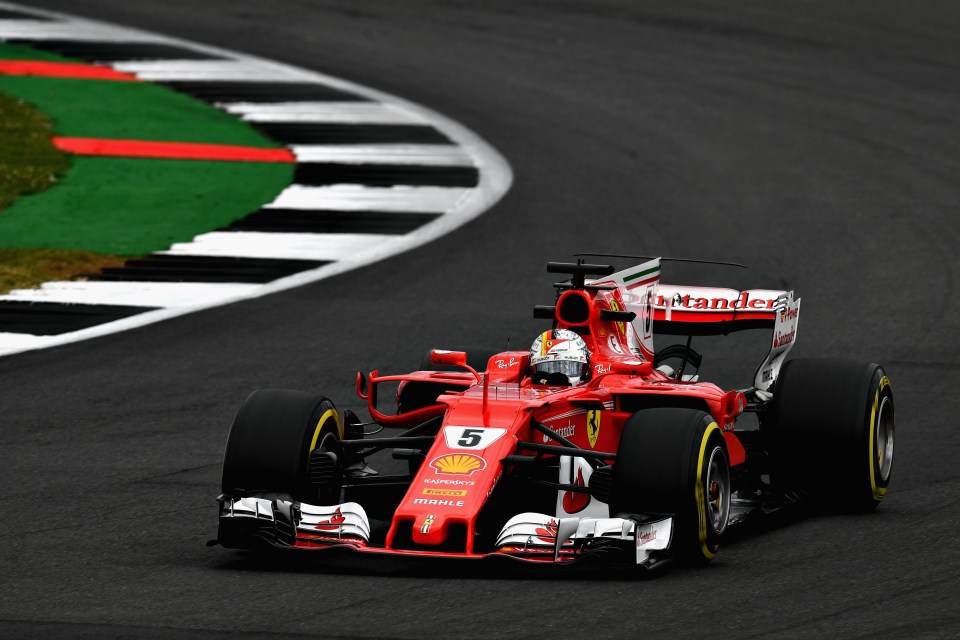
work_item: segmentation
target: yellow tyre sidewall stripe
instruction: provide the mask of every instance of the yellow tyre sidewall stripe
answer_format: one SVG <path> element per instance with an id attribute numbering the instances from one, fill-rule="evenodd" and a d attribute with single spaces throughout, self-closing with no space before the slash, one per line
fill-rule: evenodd
<path id="1" fill-rule="evenodd" d="M 876 433 L 881 394 L 885 387 L 890 387 L 889 379 L 884 375 L 881 379 L 874 396 L 871 412 L 871 417 L 869 425 L 869 437 L 868 454 L 870 486 L 872 491 L 873 499 L 879 501 L 883 499 L 887 491 L 886 487 L 877 485 L 875 468 L 876 464 Z"/>
<path id="2" fill-rule="evenodd" d="M 701 552 L 706 559 L 712 560 L 716 553 L 716 546 L 712 550 L 708 544 L 708 529 L 706 499 L 703 483 L 703 478 L 707 445 L 711 436 L 716 430 L 719 434 L 720 430 L 716 422 L 711 422 L 707 427 L 702 437 L 700 446 L 695 489 L 695 495 L 698 518 L 698 537 L 700 544 Z"/>
<path id="3" fill-rule="evenodd" d="M 330 408 L 322 414 L 316 426 L 308 452 L 308 460 L 311 453 L 316 448 L 319 437 L 324 427 L 331 418 L 333 420 L 337 430 L 338 437 L 343 439 L 343 430 L 336 409 Z"/>

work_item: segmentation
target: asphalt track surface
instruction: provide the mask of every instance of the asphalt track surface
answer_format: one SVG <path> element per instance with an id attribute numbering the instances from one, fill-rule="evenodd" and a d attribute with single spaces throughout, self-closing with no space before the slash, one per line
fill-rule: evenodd
<path id="1" fill-rule="evenodd" d="M 355 80 L 429 106 L 465 124 L 503 152 L 515 170 L 515 186 L 499 206 L 430 246 L 328 281 L 84 343 L 0 360 L 0 554 L 0 635 L 62 637 L 286 637 L 400 638 L 573 637 L 955 637 L 960 634 L 960 435 L 958 429 L 960 295 L 960 180 L 960 6 L 953 2 L 692 2 L 680 7 L 658 2 L 325 2 L 41 0 L 35 4 L 262 55 Z M 541 329 L 529 309 L 552 298 L 544 263 L 580 250 L 726 258 L 751 264 L 751 271 L 665 267 L 665 281 L 793 288 L 804 298 L 796 356 L 843 355 L 885 363 L 896 391 L 898 433 L 892 492 L 875 515 L 814 514 L 774 522 L 727 545 L 711 566 L 638 581 L 591 575 L 518 574 L 462 567 L 267 564 L 203 543 L 215 535 L 219 464 L 231 416 L 250 389 L 275 386 L 324 391 L 344 408 L 360 408 L 351 391 L 355 369 L 409 370 L 429 346 L 525 344 Z M 759 353 L 744 357 L 734 343 L 716 345 L 704 363 L 707 375 L 751 374 Z"/>

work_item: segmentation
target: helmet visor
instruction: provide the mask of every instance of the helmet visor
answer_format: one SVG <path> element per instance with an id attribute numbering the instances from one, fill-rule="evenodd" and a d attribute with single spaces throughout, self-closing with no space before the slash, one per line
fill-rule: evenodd
<path id="1" fill-rule="evenodd" d="M 536 365 L 536 371 L 547 374 L 560 373 L 564 374 L 569 379 L 577 379 L 581 376 L 583 364 L 576 361 L 560 360 L 542 362 Z"/>

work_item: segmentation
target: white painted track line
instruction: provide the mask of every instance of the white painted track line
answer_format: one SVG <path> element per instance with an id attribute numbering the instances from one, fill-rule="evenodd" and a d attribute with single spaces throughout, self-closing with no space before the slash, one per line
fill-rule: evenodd
<path id="1" fill-rule="evenodd" d="M 408 112 L 395 105 L 373 102 L 287 102 L 266 104 L 246 103 L 224 103 L 219 106 L 231 114 L 239 115 L 243 120 L 250 122 L 293 122 L 316 123 L 361 124 L 429 124 L 426 120 L 414 113 Z"/>
<path id="2" fill-rule="evenodd" d="M 287 188 L 271 203 L 263 208 L 348 211 L 416 212 L 445 213 L 455 206 L 457 202 L 465 196 L 469 190 L 463 188 L 398 186 L 392 187 L 372 187 L 344 184 L 316 187 L 293 185 Z"/>
<path id="3" fill-rule="evenodd" d="M 341 260 L 379 247 L 402 236 L 378 234 L 345 234 L 242 232 L 212 232 L 196 236 L 192 242 L 175 244 L 167 251 L 159 253 L 171 255 L 214 256 L 318 260 Z"/>
<path id="4" fill-rule="evenodd" d="M 146 61 L 117 62 L 110 65 L 117 70 L 134 74 L 143 81 L 192 81 L 301 82 L 304 74 L 283 66 L 244 60 L 151 60 Z"/>
<path id="5" fill-rule="evenodd" d="M 300 163 L 319 162 L 327 162 L 353 164 L 384 164 L 440 166 L 473 166 L 473 160 L 461 147 L 451 145 L 379 144 L 377 145 L 294 145 L 290 147 Z"/>
<path id="6" fill-rule="evenodd" d="M 236 298 L 250 293 L 262 285 L 241 283 L 121 282 L 97 281 L 58 281 L 45 283 L 38 289 L 22 289 L 0 296 L 1 301 L 39 302 L 77 304 L 92 304 L 153 307 L 180 307 Z"/>
<path id="7" fill-rule="evenodd" d="M 12 39 L 17 38 L 39 40 L 66 39 L 88 41 L 116 41 L 121 42 L 144 41 L 161 41 L 158 37 L 141 32 L 133 33 L 128 29 L 100 23 L 91 23 L 87 21 L 71 20 L 60 22 L 39 21 L 20 19 L 0 20 L 0 38 Z"/>
<path id="8" fill-rule="evenodd" d="M 39 336 L 27 334 L 4 332 L 0 332 L 0 356 L 7 350 L 11 352 L 22 351 L 45 346 L 49 339 L 47 336 Z"/>

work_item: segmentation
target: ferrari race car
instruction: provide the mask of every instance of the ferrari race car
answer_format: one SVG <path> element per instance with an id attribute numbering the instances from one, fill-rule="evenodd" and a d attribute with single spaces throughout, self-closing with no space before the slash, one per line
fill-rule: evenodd
<path id="1" fill-rule="evenodd" d="M 894 444 L 894 405 L 890 381 L 878 364 L 832 359 L 785 359 L 797 336 L 800 301 L 789 291 L 724 289 L 660 284 L 660 258 L 623 270 L 579 260 L 575 263 L 549 263 L 546 271 L 570 276 L 557 284 L 554 305 L 534 307 L 534 316 L 550 322 L 531 349 L 486 353 L 430 349 L 419 370 L 401 375 L 357 374 L 356 392 L 366 403 L 372 420 L 364 423 L 351 411 L 340 413 L 326 396 L 272 388 L 251 393 L 235 417 L 224 452 L 217 541 L 227 549 L 292 548 L 315 554 L 336 548 L 360 553 L 474 559 L 500 557 L 535 563 L 573 563 L 589 557 L 650 569 L 675 559 L 694 565 L 712 560 L 726 531 L 754 513 L 768 512 L 804 498 L 824 500 L 853 511 L 871 510 L 884 498 L 891 475 Z M 726 390 L 698 378 L 701 355 L 691 347 L 691 337 L 758 328 L 771 330 L 771 345 L 750 386 Z M 388 449 L 408 472 L 383 476 L 366 465 L 366 457 Z M 396 394 L 396 410 L 381 409 L 378 390 L 384 385 Z M 656 351 L 653 333 L 687 338 Z M 399 431 L 390 437 L 368 437 L 383 428 Z"/>

